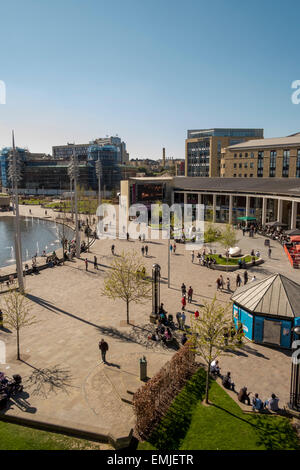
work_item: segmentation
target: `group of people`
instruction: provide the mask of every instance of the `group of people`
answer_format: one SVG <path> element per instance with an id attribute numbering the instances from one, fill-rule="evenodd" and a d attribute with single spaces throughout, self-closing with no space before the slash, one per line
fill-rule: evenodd
<path id="1" fill-rule="evenodd" d="M 148 252 L 149 248 L 148 250 L 148 245 L 145 245 L 144 247 L 144 244 L 141 248 L 141 252 L 142 256 L 148 256 Z"/>
<path id="2" fill-rule="evenodd" d="M 182 282 L 181 289 L 181 296 L 182 294 L 181 303 L 182 308 L 181 306 L 182 311 L 184 311 L 186 306 L 186 303 L 192 303 L 193 299 L 193 290 L 192 286 L 189 286 L 188 291 L 185 284 L 183 283 Z"/>

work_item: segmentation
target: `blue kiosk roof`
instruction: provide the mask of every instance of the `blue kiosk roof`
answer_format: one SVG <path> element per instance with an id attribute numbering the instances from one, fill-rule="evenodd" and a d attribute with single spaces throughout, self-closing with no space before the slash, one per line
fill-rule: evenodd
<path id="1" fill-rule="evenodd" d="M 264 314 L 289 318 L 300 317 L 300 285 L 285 276 L 281 274 L 275 273 L 260 281 L 254 281 L 244 286 L 237 289 L 231 297 L 232 301 L 236 303 L 250 312 L 260 314 Z"/>

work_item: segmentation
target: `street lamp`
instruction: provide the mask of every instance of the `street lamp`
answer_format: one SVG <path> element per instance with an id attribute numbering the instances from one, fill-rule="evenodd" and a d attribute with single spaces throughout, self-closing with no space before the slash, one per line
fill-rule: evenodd
<path id="1" fill-rule="evenodd" d="M 8 177 L 12 184 L 12 191 L 14 199 L 15 215 L 15 253 L 17 273 L 19 288 L 20 292 L 24 294 L 24 284 L 23 275 L 22 256 L 21 240 L 20 223 L 19 212 L 18 189 L 18 182 L 22 180 L 21 171 L 21 162 L 19 156 L 16 151 L 14 137 L 14 133 L 12 130 L 12 151 L 9 156 Z"/>
<path id="2" fill-rule="evenodd" d="M 80 234 L 79 230 L 78 209 L 78 205 L 77 182 L 79 177 L 78 162 L 78 161 L 75 149 L 75 146 L 73 149 L 73 153 L 71 157 L 71 161 L 68 168 L 68 173 L 70 177 L 74 182 L 74 186 L 75 206 L 75 230 L 76 250 L 76 257 L 80 259 Z"/>
<path id="3" fill-rule="evenodd" d="M 292 348 L 294 351 L 292 357 L 291 379 L 290 390 L 290 400 L 289 407 L 293 410 L 300 412 L 300 340 L 292 342 Z M 300 326 L 295 326 L 292 330 L 295 334 L 300 336 Z"/>

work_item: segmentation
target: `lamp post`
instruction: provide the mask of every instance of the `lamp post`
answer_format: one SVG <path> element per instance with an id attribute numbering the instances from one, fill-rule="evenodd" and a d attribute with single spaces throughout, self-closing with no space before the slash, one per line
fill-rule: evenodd
<path id="1" fill-rule="evenodd" d="M 290 388 L 290 398 L 289 407 L 293 410 L 300 412 L 300 340 L 292 342 L 292 348 L 294 351 L 292 357 L 291 379 Z M 296 326 L 291 330 L 296 334 L 300 336 L 300 326 Z"/>
<path id="2" fill-rule="evenodd" d="M 17 275 L 20 293 L 24 293 L 24 281 L 23 276 L 22 255 L 21 240 L 20 223 L 19 212 L 18 189 L 18 183 L 21 179 L 21 164 L 17 155 L 14 138 L 14 132 L 12 132 L 12 152 L 9 158 L 9 162 L 8 175 L 10 180 L 12 184 L 12 189 L 14 200 L 15 226 L 15 252 Z"/>
<path id="3" fill-rule="evenodd" d="M 77 186 L 78 176 L 79 178 L 78 162 L 75 147 L 73 149 L 73 154 L 71 157 L 71 161 L 69 165 L 68 172 L 70 177 L 74 182 L 74 188 L 75 210 L 75 230 L 76 250 L 76 257 L 80 259 L 80 234 L 79 230 L 78 209 L 78 201 Z"/>

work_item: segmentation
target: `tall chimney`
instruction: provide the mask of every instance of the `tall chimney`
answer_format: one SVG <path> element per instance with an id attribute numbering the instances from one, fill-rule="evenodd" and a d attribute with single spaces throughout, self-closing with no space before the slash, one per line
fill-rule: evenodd
<path id="1" fill-rule="evenodd" d="M 163 148 L 163 155 L 162 162 L 162 166 L 165 167 L 166 160 L 165 157 L 165 148 Z"/>

